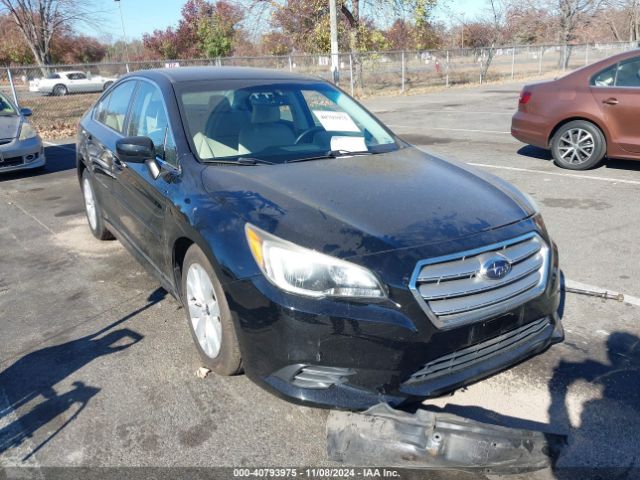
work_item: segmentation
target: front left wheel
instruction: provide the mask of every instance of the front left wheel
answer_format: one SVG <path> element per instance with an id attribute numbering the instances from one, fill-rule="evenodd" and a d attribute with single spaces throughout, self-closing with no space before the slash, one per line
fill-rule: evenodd
<path id="1" fill-rule="evenodd" d="M 232 317 L 226 299 L 223 289 L 207 257 L 198 246 L 194 244 L 188 249 L 183 263 L 182 274 L 182 301 L 193 339 L 204 366 L 221 375 L 233 375 L 241 372 L 241 354 Z"/>

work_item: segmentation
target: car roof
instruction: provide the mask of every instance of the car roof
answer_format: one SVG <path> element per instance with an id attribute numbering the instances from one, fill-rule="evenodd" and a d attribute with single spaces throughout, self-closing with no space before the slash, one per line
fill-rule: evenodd
<path id="1" fill-rule="evenodd" d="M 185 67 L 154 69 L 133 72 L 125 76 L 140 76 L 152 79 L 157 79 L 161 77 L 173 83 L 177 83 L 193 81 L 222 80 L 238 80 L 242 79 L 255 80 L 277 80 L 290 81 L 313 80 L 315 81 L 322 80 L 318 77 L 309 76 L 286 72 L 281 70 L 244 67 L 221 67 L 207 66 L 205 67 Z"/>

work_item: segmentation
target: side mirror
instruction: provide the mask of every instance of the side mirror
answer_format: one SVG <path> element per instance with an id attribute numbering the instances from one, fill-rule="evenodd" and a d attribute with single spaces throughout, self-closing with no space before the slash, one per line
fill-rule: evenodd
<path id="1" fill-rule="evenodd" d="M 128 163 L 143 163 L 147 160 L 155 158 L 155 148 L 153 142 L 149 137 L 141 136 L 136 136 L 132 137 L 127 137 L 120 139 L 116 142 L 116 151 L 121 160 Z"/>
<path id="2" fill-rule="evenodd" d="M 116 142 L 116 149 L 119 159 L 126 163 L 143 163 L 147 165 L 153 178 L 156 179 L 160 174 L 160 168 L 155 160 L 156 154 L 153 142 L 149 137 L 141 136 L 136 136 L 132 137 L 127 137 L 120 139 Z"/>
<path id="3" fill-rule="evenodd" d="M 31 109 L 29 108 L 21 108 L 20 112 L 22 116 L 27 117 L 32 116 L 33 113 Z"/>

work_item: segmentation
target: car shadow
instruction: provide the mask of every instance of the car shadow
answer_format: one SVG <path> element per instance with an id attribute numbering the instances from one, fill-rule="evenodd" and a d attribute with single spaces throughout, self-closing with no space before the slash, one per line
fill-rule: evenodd
<path id="1" fill-rule="evenodd" d="M 30 170 L 22 170 L 4 173 L 0 173 L 0 182 L 9 181 L 24 178 L 28 178 L 41 176 L 62 171 L 70 170 L 76 168 L 76 148 L 75 143 L 64 143 L 57 145 L 45 145 L 46 164 L 43 168 L 39 168 Z"/>
<path id="2" fill-rule="evenodd" d="M 549 161 L 553 159 L 549 150 L 534 146 L 530 145 L 526 145 L 522 147 L 517 151 L 517 155 L 525 156 L 531 158 Z"/>
<path id="3" fill-rule="evenodd" d="M 590 170 L 599 171 L 608 169 L 634 171 L 640 171 L 640 161 L 605 158 L 601 164 Z M 552 161 L 552 156 L 549 150 L 530 145 L 526 145 L 517 150 L 517 154 L 523 156 L 539 160 Z"/>
<path id="4" fill-rule="evenodd" d="M 0 455 L 7 450 L 21 446 L 28 439 L 33 438 L 36 432 L 46 427 L 47 437 L 22 458 L 23 463 L 48 443 L 80 414 L 92 398 L 102 390 L 95 386 L 86 385 L 83 381 L 74 381 L 70 389 L 62 392 L 59 383 L 98 358 L 130 348 L 143 339 L 141 334 L 128 328 L 114 329 L 162 300 L 167 292 L 160 288 L 150 294 L 146 304 L 94 333 L 74 340 L 33 351 L 21 357 L 0 373 L 0 425 L 6 425 L 0 429 Z M 16 419 L 12 417 L 34 400 L 38 403 Z M 62 422 L 53 422 L 66 411 L 68 417 Z"/>

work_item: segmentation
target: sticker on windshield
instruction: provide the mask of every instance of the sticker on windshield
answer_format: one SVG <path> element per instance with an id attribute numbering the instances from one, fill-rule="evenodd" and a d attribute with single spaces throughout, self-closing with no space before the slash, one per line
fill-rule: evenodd
<path id="1" fill-rule="evenodd" d="M 332 136 L 331 141 L 331 150 L 335 150 L 353 152 L 368 151 L 365 141 L 364 137 L 340 136 Z"/>
<path id="2" fill-rule="evenodd" d="M 349 115 L 347 113 L 338 111 L 314 110 L 312 112 L 324 128 L 325 130 L 330 131 L 355 132 L 360 132 L 360 130 Z"/>

